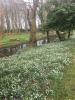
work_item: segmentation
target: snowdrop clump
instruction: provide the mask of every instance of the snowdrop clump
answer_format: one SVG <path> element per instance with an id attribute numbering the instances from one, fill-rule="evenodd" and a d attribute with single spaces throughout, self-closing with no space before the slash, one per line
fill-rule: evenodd
<path id="1" fill-rule="evenodd" d="M 46 100 L 47 97 L 53 97 L 55 93 L 54 88 L 54 86 L 57 80 L 62 80 L 63 74 L 63 69 L 69 65 L 70 63 L 70 57 L 68 48 L 66 47 L 61 43 L 53 43 L 46 45 L 36 48 L 31 48 L 30 50 L 26 51 L 23 50 L 14 55 L 13 56 L 0 59 L 0 97 L 1 99 L 7 96 L 8 100 L 13 100 L 10 98 L 14 97 L 16 98 L 21 97 L 26 100 Z"/>

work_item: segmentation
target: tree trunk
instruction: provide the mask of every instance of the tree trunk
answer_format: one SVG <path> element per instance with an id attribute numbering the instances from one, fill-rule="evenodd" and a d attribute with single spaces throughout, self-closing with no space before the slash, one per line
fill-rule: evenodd
<path id="1" fill-rule="evenodd" d="M 10 31 L 10 23 L 9 16 L 7 14 L 5 18 L 6 18 L 6 23 L 7 27 L 8 28 L 6 29 L 8 34 Z"/>
<path id="2" fill-rule="evenodd" d="M 31 31 L 30 35 L 31 33 L 30 38 L 32 46 L 36 46 L 37 45 L 36 42 L 36 21 L 34 17 L 31 22 L 31 29 L 30 33 Z"/>
<path id="3" fill-rule="evenodd" d="M 49 43 L 50 42 L 49 37 L 49 31 L 47 31 L 47 43 Z"/>
<path id="4" fill-rule="evenodd" d="M 32 46 L 36 46 L 37 45 L 36 40 L 36 13 L 39 1 L 40 0 L 33 0 L 33 6 L 30 6 L 29 10 L 28 8 L 27 11 L 27 17 L 30 28 L 30 38 Z"/>
<path id="5" fill-rule="evenodd" d="M 56 33 L 60 41 L 62 40 L 60 34 L 58 30 L 57 29 Z"/>
<path id="6" fill-rule="evenodd" d="M 6 96 L 4 99 L 5 100 L 7 100 Z"/>
<path id="7" fill-rule="evenodd" d="M 69 29 L 68 34 L 68 40 L 70 38 L 71 32 Z"/>

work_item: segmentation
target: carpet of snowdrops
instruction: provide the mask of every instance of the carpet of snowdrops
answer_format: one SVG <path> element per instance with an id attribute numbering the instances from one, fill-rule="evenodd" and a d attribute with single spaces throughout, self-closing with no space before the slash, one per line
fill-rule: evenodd
<path id="1" fill-rule="evenodd" d="M 3 58 L 0 59 L 0 100 L 3 100 L 4 97 L 9 98 L 6 100 L 14 100 L 11 98 L 23 98 L 25 100 L 45 100 L 49 97 L 50 99 L 48 100 L 57 100 L 55 99 L 56 93 L 58 87 L 56 86 L 59 82 L 57 81 L 61 81 L 63 77 L 63 72 L 65 67 L 67 67 L 70 63 L 70 58 L 71 56 L 69 50 L 65 45 L 64 47 L 64 43 L 60 42 L 61 43 L 51 43 L 46 45 L 40 46 L 42 47 L 31 48 L 27 50 L 23 50 L 18 52 L 14 55 L 9 57 Z"/>

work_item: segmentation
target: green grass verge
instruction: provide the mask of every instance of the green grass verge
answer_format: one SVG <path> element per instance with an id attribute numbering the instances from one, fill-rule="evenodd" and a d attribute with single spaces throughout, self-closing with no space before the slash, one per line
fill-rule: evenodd
<path id="1" fill-rule="evenodd" d="M 75 100 L 75 38 L 73 38 L 67 43 L 66 44 L 66 45 L 69 49 L 71 56 L 72 54 L 71 60 L 71 64 L 65 69 L 63 82 L 65 87 L 66 94 L 64 100 Z"/>
<path id="2" fill-rule="evenodd" d="M 29 41 L 30 37 L 30 35 L 28 34 L 22 34 L 18 35 L 11 35 L 5 36 L 1 38 L 0 39 L 0 44 L 2 47 L 6 47 L 17 44 L 17 43 L 21 42 L 21 43 Z"/>
<path id="3" fill-rule="evenodd" d="M 1 38 L 0 39 L 0 47 L 6 47 L 10 46 L 15 45 L 18 43 L 25 43 L 29 41 L 30 39 L 30 34 L 23 34 L 25 33 L 21 34 L 23 33 L 19 34 L 7 35 Z M 38 33 L 36 35 L 37 40 L 40 39 L 47 37 L 46 36 L 46 34 Z"/>

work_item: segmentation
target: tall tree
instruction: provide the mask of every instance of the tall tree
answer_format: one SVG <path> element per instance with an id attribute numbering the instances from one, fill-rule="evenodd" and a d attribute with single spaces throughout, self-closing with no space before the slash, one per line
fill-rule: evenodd
<path id="1" fill-rule="evenodd" d="M 30 37 L 31 43 L 34 47 L 36 44 L 36 15 L 37 9 L 39 2 L 39 0 L 33 0 L 33 4 L 29 6 L 31 7 L 28 9 L 28 18 L 30 29 Z"/>

